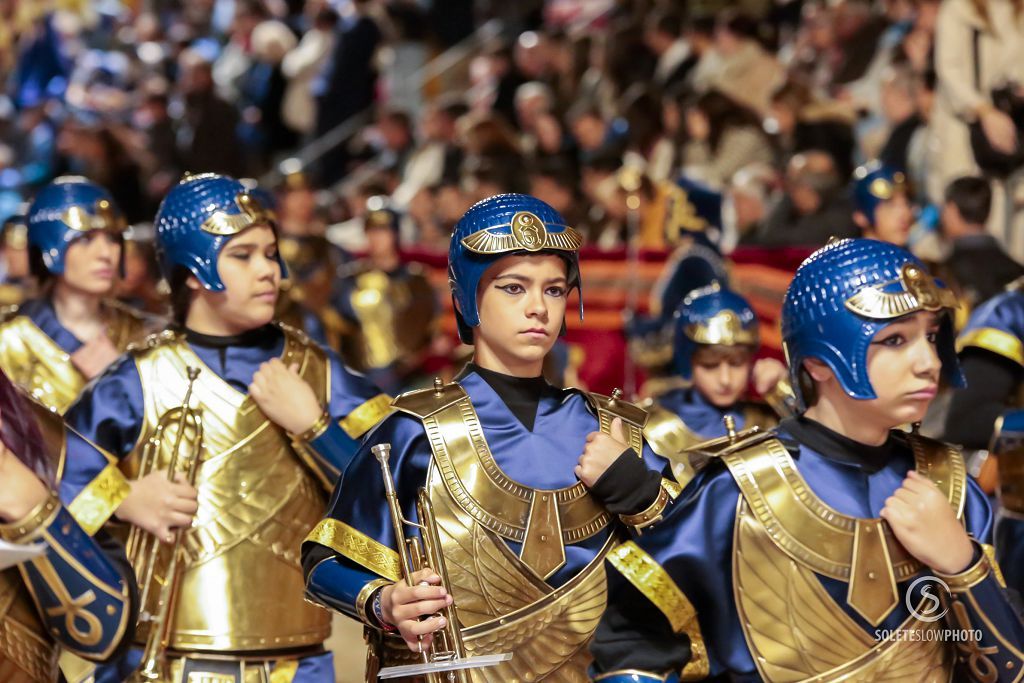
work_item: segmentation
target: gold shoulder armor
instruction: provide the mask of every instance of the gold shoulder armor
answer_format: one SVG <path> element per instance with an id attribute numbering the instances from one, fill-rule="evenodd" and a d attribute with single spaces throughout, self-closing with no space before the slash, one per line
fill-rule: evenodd
<path id="1" fill-rule="evenodd" d="M 456 382 L 445 384 L 437 377 L 433 389 L 416 390 L 404 393 L 396 397 L 391 404 L 395 409 L 421 419 L 428 417 L 449 406 L 467 396 L 465 390 Z"/>
<path id="2" fill-rule="evenodd" d="M 281 321 L 276 321 L 276 325 L 281 329 L 284 334 L 291 337 L 299 343 L 305 346 L 315 345 L 305 332 L 293 326 Z"/>
<path id="3" fill-rule="evenodd" d="M 162 331 L 150 334 L 139 341 L 129 344 L 126 351 L 136 356 L 163 345 L 169 344 L 178 338 L 178 333 L 171 329 L 166 329 Z"/>
<path id="4" fill-rule="evenodd" d="M 583 392 L 589 402 L 599 413 L 606 412 L 621 419 L 626 422 L 641 428 L 646 424 L 648 417 L 647 411 L 635 404 L 620 398 L 620 393 L 617 388 L 610 396 L 592 392 Z"/>
<path id="5" fill-rule="evenodd" d="M 11 305 L 5 305 L 0 308 L 0 323 L 5 322 L 17 316 L 19 312 L 20 308 L 16 303 Z"/>

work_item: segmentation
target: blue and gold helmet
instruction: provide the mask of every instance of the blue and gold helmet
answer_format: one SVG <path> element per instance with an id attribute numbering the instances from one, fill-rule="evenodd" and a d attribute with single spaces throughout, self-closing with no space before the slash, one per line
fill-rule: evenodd
<path id="1" fill-rule="evenodd" d="M 690 292 L 676 310 L 674 318 L 674 332 L 673 367 L 676 373 L 687 381 L 692 380 L 692 356 L 701 345 L 746 346 L 756 349 L 758 345 L 758 320 L 752 308 L 744 298 L 735 292 L 722 288 L 717 281 L 707 286 Z"/>
<path id="2" fill-rule="evenodd" d="M 562 216 L 546 203 L 531 196 L 511 193 L 494 196 L 476 203 L 463 216 L 456 225 L 451 239 L 449 253 L 449 280 L 456 306 L 456 314 L 461 341 L 472 344 L 472 328 L 480 325 L 477 301 L 477 286 L 486 269 L 501 258 L 511 254 L 552 253 L 563 257 L 567 262 L 568 290 L 581 288 L 578 255 L 578 250 L 582 242 L 582 234 L 566 224 Z M 582 294 L 581 292 L 579 312 L 582 320 Z"/>
<path id="3" fill-rule="evenodd" d="M 276 217 L 258 190 L 248 188 L 241 182 L 228 176 L 211 173 L 185 176 L 165 197 L 157 213 L 155 224 L 157 249 L 164 277 L 170 280 L 175 269 L 180 266 L 189 270 L 207 290 L 218 292 L 225 289 L 217 270 L 217 262 L 220 251 L 231 238 L 253 225 L 264 224 L 276 229 Z M 287 274 L 284 262 L 279 253 L 278 259 L 284 279 Z"/>
<path id="4" fill-rule="evenodd" d="M 848 396 L 863 400 L 877 398 L 866 371 L 868 346 L 876 332 L 900 317 L 920 311 L 949 311 L 957 306 L 956 296 L 941 281 L 932 277 L 922 262 L 905 249 L 888 243 L 869 239 L 846 239 L 831 243 L 813 253 L 799 267 L 786 293 L 782 310 L 782 337 L 793 386 L 802 409 L 807 407 L 800 390 L 799 374 L 805 359 L 816 358 L 830 367 Z M 937 349 L 946 381 L 957 388 L 965 385 L 957 359 L 951 316 L 943 316 Z"/>
<path id="5" fill-rule="evenodd" d="M 864 215 L 869 222 L 873 225 L 875 221 L 875 212 L 879 204 L 889 200 L 899 193 L 909 195 L 906 175 L 901 171 L 893 167 L 877 161 L 873 161 L 859 167 L 854 171 L 853 186 L 853 197 L 855 209 Z"/>
<path id="6" fill-rule="evenodd" d="M 61 176 L 39 191 L 29 209 L 27 218 L 29 247 L 39 249 L 46 268 L 52 275 L 63 275 L 65 265 L 65 255 L 71 243 L 93 230 L 106 231 L 121 239 L 127 226 L 124 218 L 112 197 L 105 189 L 83 177 L 75 176 Z"/>

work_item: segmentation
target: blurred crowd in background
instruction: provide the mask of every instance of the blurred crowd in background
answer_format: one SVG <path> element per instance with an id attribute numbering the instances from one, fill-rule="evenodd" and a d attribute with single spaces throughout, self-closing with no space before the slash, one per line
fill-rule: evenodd
<path id="1" fill-rule="evenodd" d="M 274 198 L 283 234 L 323 239 L 335 268 L 375 250 L 367 217 L 384 209 L 395 228 L 401 252 L 444 254 L 453 225 L 473 202 L 500 192 L 528 192 L 551 204 L 585 235 L 589 250 L 613 253 L 632 247 L 669 258 L 681 226 L 694 216 L 716 232 L 711 246 L 724 254 L 761 249 L 805 248 L 866 231 L 851 189 L 856 167 L 874 160 L 904 173 L 908 189 L 895 233 L 872 235 L 907 245 L 925 259 L 959 268 L 960 290 L 981 289 L 970 299 L 985 299 L 1021 273 L 1024 245 L 1020 86 L 1024 81 L 1024 3 L 1019 0 L 745 0 L 738 2 L 659 0 L 163 0 L 0 2 L 0 217 L 12 224 L 35 190 L 61 174 L 82 174 L 110 189 L 132 226 L 140 257 L 126 275 L 125 296 L 146 308 L 159 309 L 155 269 L 145 261 L 150 224 L 161 199 L 184 172 L 220 172 L 248 178 Z M 24 276 L 17 258 L 4 260 L 8 282 Z M 999 165 L 978 157 L 983 147 L 998 154 Z M 19 243 L 13 232 L 3 242 L 9 252 Z M 691 198 L 713 196 L 710 210 Z"/>

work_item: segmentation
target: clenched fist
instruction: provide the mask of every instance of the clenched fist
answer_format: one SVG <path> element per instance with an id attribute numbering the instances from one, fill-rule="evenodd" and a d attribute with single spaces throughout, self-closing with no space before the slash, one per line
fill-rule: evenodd
<path id="1" fill-rule="evenodd" d="M 287 367 L 280 359 L 275 358 L 260 365 L 249 387 L 249 393 L 265 415 L 281 427 L 293 434 L 301 434 L 313 426 L 322 414 L 323 409 L 312 388 L 298 373 L 298 365 L 294 363 Z"/>
<path id="2" fill-rule="evenodd" d="M 615 417 L 611 424 L 611 434 L 595 431 L 588 434 L 584 450 L 574 470 L 577 477 L 588 487 L 592 487 L 596 482 L 629 446 L 625 428 L 621 418 Z"/>
<path id="3" fill-rule="evenodd" d="M 886 500 L 880 516 L 888 522 L 896 537 L 909 553 L 925 565 L 943 574 L 956 574 L 965 570 L 973 559 L 974 549 L 969 537 L 949 502 L 932 481 L 912 470 L 899 489 Z"/>

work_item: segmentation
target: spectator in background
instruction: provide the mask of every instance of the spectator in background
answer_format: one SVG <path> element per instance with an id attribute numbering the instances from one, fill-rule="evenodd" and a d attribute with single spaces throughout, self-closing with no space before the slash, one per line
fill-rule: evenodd
<path id="1" fill-rule="evenodd" d="M 583 198 L 580 188 L 580 179 L 573 166 L 562 158 L 547 158 L 539 161 L 531 168 L 529 178 L 530 182 L 529 194 L 545 202 L 555 208 L 566 220 L 569 225 L 585 234 L 590 232 Z"/>
<path id="2" fill-rule="evenodd" d="M 179 72 L 178 85 L 184 101 L 184 111 L 178 138 L 183 167 L 187 170 L 228 174 L 236 177 L 244 175 L 241 148 L 236 132 L 238 124 L 238 114 L 235 107 L 219 97 L 215 92 L 210 63 L 196 50 L 189 49 L 182 52 L 178 62 Z"/>
<path id="3" fill-rule="evenodd" d="M 419 141 L 406 163 L 401 184 L 392 195 L 392 200 L 396 208 L 404 209 L 419 191 L 437 185 L 442 178 L 456 176 L 462 159 L 462 151 L 456 144 L 457 120 L 469 112 L 465 102 L 457 96 L 445 96 L 425 106 L 420 119 L 420 132 Z"/>
<path id="4" fill-rule="evenodd" d="M 527 80 L 519 70 L 513 58 L 513 50 L 509 45 L 501 44 L 492 48 L 487 55 L 487 65 L 491 81 L 492 93 L 490 98 L 490 109 L 504 117 L 507 123 L 514 125 L 517 120 L 516 116 L 515 97 L 518 90 Z"/>
<path id="5" fill-rule="evenodd" d="M 300 136 L 309 136 L 314 132 L 316 123 L 316 102 L 312 92 L 313 83 L 317 74 L 324 66 L 332 51 L 338 19 L 337 15 L 331 7 L 324 6 L 317 12 L 310 29 L 303 34 L 298 45 L 285 56 L 281 64 L 282 73 L 289 80 L 284 99 L 282 115 L 284 123 Z"/>
<path id="6" fill-rule="evenodd" d="M 966 176 L 953 180 L 946 189 L 941 216 L 941 232 L 953 247 L 944 267 L 951 276 L 951 283 L 961 295 L 969 310 L 999 293 L 1011 282 L 1024 275 L 1024 267 L 1010 257 L 991 234 L 987 233 L 985 228 L 991 208 L 992 192 L 989 182 L 982 177 Z"/>
<path id="7" fill-rule="evenodd" d="M 252 33 L 260 23 L 270 18 L 262 0 L 236 0 L 227 43 L 212 66 L 213 79 L 217 86 L 219 95 L 229 101 L 235 101 L 243 92 L 245 78 L 253 63 L 252 44 Z"/>
<path id="8" fill-rule="evenodd" d="M 775 137 L 777 147 L 784 162 L 793 155 L 811 150 L 824 151 L 831 156 L 838 173 L 843 177 L 849 177 L 853 170 L 855 144 L 852 126 L 855 120 L 855 113 L 845 104 L 817 98 L 809 87 L 795 80 L 789 80 L 772 93 L 769 117 L 765 121 L 765 129 Z"/>
<path id="9" fill-rule="evenodd" d="M 155 77 L 143 84 L 141 101 L 133 116 L 133 122 L 136 129 L 142 133 L 148 162 L 145 169 L 146 181 L 145 191 L 152 203 L 157 203 L 180 178 L 183 170 L 174 127 L 169 111 L 168 84 L 161 78 Z"/>
<path id="10" fill-rule="evenodd" d="M 693 53 L 682 34 L 682 20 L 675 11 L 665 8 L 659 8 L 650 14 L 645 23 L 644 44 L 658 57 L 654 73 L 653 84 L 663 92 L 682 85 L 697 62 L 698 56 Z"/>
<path id="11" fill-rule="evenodd" d="M 249 167 L 255 172 L 261 172 L 267 168 L 271 160 L 282 151 L 293 148 L 299 138 L 285 123 L 283 117 L 283 105 L 288 82 L 282 70 L 282 62 L 286 54 L 296 46 L 297 39 L 285 23 L 274 20 L 259 23 L 251 33 L 251 64 L 239 83 L 244 133 L 242 138 L 256 162 Z"/>
<path id="12" fill-rule="evenodd" d="M 881 95 L 880 99 L 882 113 L 888 128 L 888 135 L 878 155 L 878 159 L 884 164 L 902 169 L 908 168 L 909 154 L 914 138 L 926 133 L 925 122 L 918 110 L 918 100 L 917 90 L 920 85 L 920 80 L 907 66 L 893 67 L 882 77 Z"/>
<path id="13" fill-rule="evenodd" d="M 377 75 L 373 60 L 382 40 L 381 30 L 370 14 L 371 0 L 350 0 L 351 13 L 341 18 L 331 54 L 313 87 L 317 105 L 316 136 L 322 136 L 353 116 L 366 110 L 374 101 Z M 346 172 L 347 156 L 342 146 L 337 146 L 320 161 L 324 181 L 334 181 Z"/>
<path id="14" fill-rule="evenodd" d="M 699 63 L 695 77 L 695 86 L 702 91 L 716 89 L 743 105 L 762 115 L 768 111 L 772 93 L 785 79 L 784 71 L 775 56 L 765 51 L 756 38 L 757 25 L 748 16 L 728 9 L 720 15 L 716 24 L 713 51 Z"/>
<path id="15" fill-rule="evenodd" d="M 842 238 L 859 236 L 859 230 L 852 220 L 853 208 L 842 178 L 838 173 L 832 157 L 824 151 L 811 151 L 793 156 L 788 165 L 784 183 L 784 194 L 772 208 L 757 232 L 752 234 L 746 243 L 769 247 L 790 246 L 818 247 L 824 245 L 832 237 Z"/>
<path id="16" fill-rule="evenodd" d="M 931 170 L 928 177 L 930 198 L 941 203 L 945 189 L 954 178 L 979 172 L 971 146 L 969 124 L 975 121 L 980 123 L 984 136 L 995 150 L 1011 154 L 1019 145 L 1017 129 L 1011 117 L 993 105 L 992 91 L 1009 83 L 1019 85 L 1024 83 L 1024 60 L 1021 56 L 1021 48 L 1024 44 L 1024 7 L 1020 3 L 1001 0 L 946 0 L 939 9 L 935 37 L 935 64 L 937 75 L 937 95 L 930 126 Z M 993 185 L 993 205 L 988 228 L 1016 259 L 1024 258 L 1024 225 L 1018 225 L 1023 212 L 1015 211 L 1004 182 Z M 977 38 L 979 60 L 975 60 L 972 49 Z M 975 81 L 975 67 L 979 77 Z"/>
<path id="17" fill-rule="evenodd" d="M 696 98 L 686 107 L 684 115 L 688 139 L 682 150 L 682 167 L 684 175 L 720 188 L 726 185 L 737 170 L 749 164 L 759 162 L 770 163 L 775 155 L 763 130 L 757 114 L 717 90 L 711 90 Z"/>

